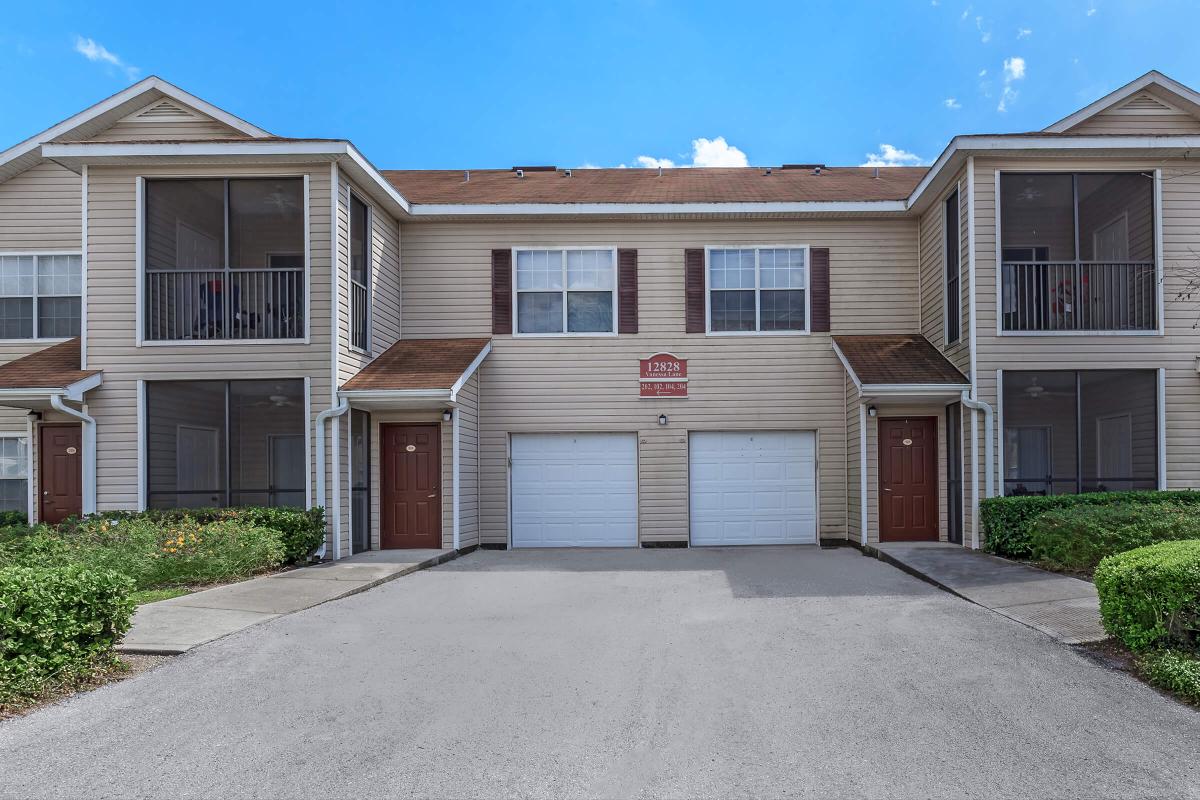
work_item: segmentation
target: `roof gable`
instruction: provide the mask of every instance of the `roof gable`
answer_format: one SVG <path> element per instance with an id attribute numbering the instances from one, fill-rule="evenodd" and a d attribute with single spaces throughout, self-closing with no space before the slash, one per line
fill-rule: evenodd
<path id="1" fill-rule="evenodd" d="M 1156 71 L 1152 71 L 1046 128 L 1046 133 L 1066 133 L 1075 135 L 1114 134 L 1134 134 L 1157 135 L 1188 134 L 1200 132 L 1200 93 Z"/>
<path id="2" fill-rule="evenodd" d="M 215 126 L 212 130 L 224 130 L 223 137 L 236 136 L 257 138 L 271 136 L 267 132 L 155 76 L 151 76 L 0 153 L 0 183 L 41 162 L 41 145 L 54 141 L 85 141 L 95 139 L 113 127 L 134 119 L 144 123 L 155 117 L 141 119 L 137 116 L 150 110 L 164 100 L 172 101 L 171 121 L 157 117 L 159 125 L 194 125 L 198 122 Z M 141 136 L 150 132 L 150 125 Z M 183 114 L 189 115 L 187 121 L 182 118 Z"/>

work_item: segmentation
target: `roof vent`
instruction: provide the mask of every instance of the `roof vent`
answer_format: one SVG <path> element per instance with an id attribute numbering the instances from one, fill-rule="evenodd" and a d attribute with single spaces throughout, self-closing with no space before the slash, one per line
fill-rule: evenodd
<path id="1" fill-rule="evenodd" d="M 813 174 L 818 176 L 821 175 L 822 170 L 822 166 L 818 165 L 813 168 Z"/>
<path id="2" fill-rule="evenodd" d="M 464 171 L 464 182 L 469 182 L 470 180 L 470 172 L 471 171 L 468 170 Z"/>
<path id="3" fill-rule="evenodd" d="M 771 167 L 767 167 L 765 170 L 764 175 L 769 176 L 771 175 L 773 171 Z"/>
<path id="4" fill-rule="evenodd" d="M 514 168 L 515 173 L 517 178 L 523 178 L 525 173 L 523 169 L 519 168 Z"/>
<path id="5" fill-rule="evenodd" d="M 780 169 L 787 170 L 812 170 L 819 175 L 819 171 L 825 168 L 825 164 L 808 163 L 810 164 L 783 164 Z"/>
<path id="6" fill-rule="evenodd" d="M 553 172 L 557 171 L 557 167 L 553 166 L 514 166 L 511 171 L 518 172 Z"/>
<path id="7" fill-rule="evenodd" d="M 873 176 L 872 176 L 874 179 L 878 179 L 880 175 L 879 168 L 878 166 L 877 166 L 873 168 Z"/>
<path id="8" fill-rule="evenodd" d="M 663 168 L 660 164 L 657 169 L 657 173 L 658 177 L 662 177 L 663 175 Z"/>
<path id="9" fill-rule="evenodd" d="M 564 176 L 569 178 L 574 176 L 573 175 L 573 170 L 569 168 L 568 168 L 564 170 Z"/>

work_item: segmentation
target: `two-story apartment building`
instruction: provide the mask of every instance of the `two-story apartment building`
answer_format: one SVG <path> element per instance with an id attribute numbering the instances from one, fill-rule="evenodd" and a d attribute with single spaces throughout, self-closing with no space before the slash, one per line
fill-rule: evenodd
<path id="1" fill-rule="evenodd" d="M 828 167 L 816 164 L 730 169 L 379 171 L 347 140 L 279 138 L 157 78 L 149 78 L 0 154 L 0 504 L 49 522 L 94 510 L 215 505 L 325 505 L 330 517 L 329 557 L 388 547 L 719 545 L 941 539 L 978 547 L 977 501 L 988 495 L 1200 486 L 1199 310 L 1188 299 L 1200 266 L 1200 94 L 1153 71 L 1038 133 L 957 136 L 930 168 Z"/>

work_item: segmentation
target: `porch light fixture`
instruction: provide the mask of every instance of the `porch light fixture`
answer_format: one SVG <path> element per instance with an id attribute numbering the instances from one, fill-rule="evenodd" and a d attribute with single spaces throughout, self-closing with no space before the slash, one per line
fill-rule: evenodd
<path id="1" fill-rule="evenodd" d="M 877 416 L 877 408 L 872 405 L 867 408 L 868 417 L 869 416 L 873 418 Z"/>
<path id="2" fill-rule="evenodd" d="M 444 422 L 448 422 L 452 421 L 453 417 L 453 411 L 450 409 L 445 409 L 442 414 L 442 419 Z"/>
<path id="3" fill-rule="evenodd" d="M 661 426 L 666 426 L 669 421 L 668 417 L 664 414 L 660 414 L 658 418 L 658 424 Z"/>

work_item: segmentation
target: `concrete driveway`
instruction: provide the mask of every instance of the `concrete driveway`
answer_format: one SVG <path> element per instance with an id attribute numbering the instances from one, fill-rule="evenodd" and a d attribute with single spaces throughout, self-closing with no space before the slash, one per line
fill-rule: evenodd
<path id="1" fill-rule="evenodd" d="M 177 658 L 155 671 L 0 726 L 0 795 L 8 797 L 653 797 L 1138 798 L 1200 797 L 1200 715 L 1016 623 L 962 601 L 855 551 L 796 548 L 689 550 L 479 552 L 369 591 L 243 631 Z"/>

